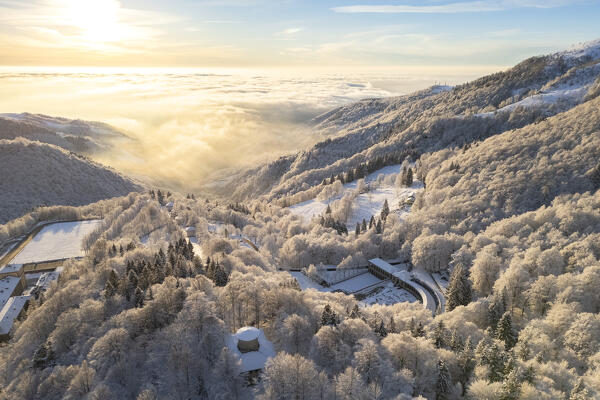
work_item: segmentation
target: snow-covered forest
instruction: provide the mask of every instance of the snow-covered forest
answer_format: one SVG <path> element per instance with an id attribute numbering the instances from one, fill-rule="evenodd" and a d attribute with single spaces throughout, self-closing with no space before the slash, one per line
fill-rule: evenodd
<path id="1" fill-rule="evenodd" d="M 438 87 L 399 98 L 367 100 L 332 111 L 314 120 L 315 129 L 333 132 L 333 136 L 310 149 L 240 174 L 228 196 L 174 193 L 155 188 L 139 191 L 110 175 L 113 191 L 79 202 L 56 199 L 66 207 L 43 207 L 0 226 L 0 245 L 10 244 L 44 221 L 100 218 L 102 222 L 83 241 L 84 257 L 65 261 L 60 277 L 45 293 L 31 300 L 26 313 L 13 327 L 10 340 L 0 347 L 0 399 L 366 399 L 395 399 L 578 400 L 600 398 L 600 93 L 600 42 L 576 50 L 527 60 L 512 69 L 455 88 Z M 410 294 L 389 297 L 394 301 L 371 300 L 336 289 L 336 283 L 362 275 L 372 259 L 399 260 L 404 276 L 447 277 L 447 285 L 439 285 L 444 307 L 427 309 Z M 256 375 L 242 374 L 239 352 L 230 350 L 231 335 L 248 326 L 259 329 L 275 351 Z M 17 143 L 0 141 L 0 146 L 17 146 L 24 155 L 43 146 L 51 164 L 67 157 L 78 167 L 64 170 L 73 186 L 94 165 L 55 147 L 17 139 Z M 366 285 L 376 285 L 382 277 L 363 279 Z M 108 191 L 105 180 L 96 185 Z"/>

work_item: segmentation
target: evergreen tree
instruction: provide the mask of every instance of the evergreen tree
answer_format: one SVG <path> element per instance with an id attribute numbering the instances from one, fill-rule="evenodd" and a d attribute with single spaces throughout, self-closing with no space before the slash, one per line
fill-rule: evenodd
<path id="1" fill-rule="evenodd" d="M 337 317 L 336 313 L 332 310 L 330 305 L 326 304 L 323 311 L 321 319 L 321 325 L 324 326 L 328 325 L 331 326 L 337 326 Z"/>
<path id="2" fill-rule="evenodd" d="M 435 392 L 436 394 L 436 400 L 445 400 L 449 399 L 452 391 L 452 386 L 450 374 L 444 360 L 440 359 L 437 364 L 438 373 Z"/>
<path id="3" fill-rule="evenodd" d="M 382 224 L 381 220 L 378 220 L 376 225 L 375 228 L 377 234 L 381 234 L 382 232 Z"/>
<path id="4" fill-rule="evenodd" d="M 380 216 L 381 220 L 385 221 L 390 212 L 389 206 L 387 198 L 386 198 L 384 202 Z"/>
<path id="5" fill-rule="evenodd" d="M 390 321 L 388 329 L 389 333 L 396 333 L 396 328 L 395 321 L 393 316 L 391 316 L 390 319 Z"/>
<path id="6" fill-rule="evenodd" d="M 373 228 L 375 224 L 375 220 L 373 215 L 372 215 L 369 223 L 369 227 L 367 228 L 371 229 Z"/>
<path id="7" fill-rule="evenodd" d="M 134 300 L 135 306 L 136 308 L 141 307 L 143 307 L 144 301 L 144 294 L 140 288 L 138 287 L 136 287 L 134 295 Z"/>
<path id="8" fill-rule="evenodd" d="M 355 235 L 358 236 L 360 235 L 361 230 L 360 223 L 357 222 L 355 230 Z"/>
<path id="9" fill-rule="evenodd" d="M 472 293 L 470 281 L 469 281 L 466 269 L 460 264 L 455 266 L 452 272 L 450 280 L 446 294 L 447 298 L 446 307 L 447 311 L 451 311 L 458 306 L 467 305 L 471 302 L 472 297 Z"/>
<path id="10" fill-rule="evenodd" d="M 226 286 L 229 277 L 226 271 L 218 264 L 217 264 L 215 269 L 214 276 L 214 281 L 215 285 L 219 287 L 223 287 Z"/>
<path id="11" fill-rule="evenodd" d="M 352 310 L 349 315 L 349 318 L 354 319 L 361 318 L 361 314 L 359 308 L 357 304 L 355 304 Z"/>
<path id="12" fill-rule="evenodd" d="M 366 232 L 367 228 L 367 224 L 365 219 L 363 217 L 361 228 L 361 232 Z"/>
<path id="13" fill-rule="evenodd" d="M 463 349 L 458 356 L 458 360 L 459 372 L 458 380 L 461 384 L 462 388 L 462 394 L 464 397 L 466 390 L 467 384 L 473 371 L 475 367 L 475 363 L 474 354 L 470 337 L 467 339 Z"/>
<path id="14" fill-rule="evenodd" d="M 383 322 L 382 320 L 380 324 L 378 327 L 375 331 L 380 338 L 383 338 L 387 336 L 388 334 Z"/>
<path id="15" fill-rule="evenodd" d="M 489 370 L 489 374 L 488 379 L 492 382 L 499 382 L 503 381 L 505 375 L 506 365 L 506 353 L 494 342 L 487 350 L 487 358 Z"/>
<path id="16" fill-rule="evenodd" d="M 413 182 L 413 172 L 412 168 L 408 168 L 406 175 L 406 181 L 405 185 L 409 187 L 412 186 Z"/>
<path id="17" fill-rule="evenodd" d="M 501 400 L 517 400 L 519 397 L 521 389 L 521 382 L 517 370 L 513 369 L 508 375 L 506 379 L 503 383 L 502 389 Z"/>
<path id="18" fill-rule="evenodd" d="M 327 214 L 331 214 L 332 212 L 332 211 L 329 204 L 328 203 L 326 210 L 325 214 L 326 213 Z"/>
<path id="19" fill-rule="evenodd" d="M 570 393 L 569 400 L 586 400 L 591 398 L 591 397 L 588 391 L 585 387 L 584 383 L 583 378 L 580 377 Z"/>
<path id="20" fill-rule="evenodd" d="M 500 320 L 506 311 L 506 303 L 503 295 L 495 295 L 491 301 L 488 307 L 488 322 L 490 327 L 494 330 L 497 326 Z"/>
<path id="21" fill-rule="evenodd" d="M 447 335 L 445 327 L 443 321 L 440 321 L 436 326 L 433 332 L 433 341 L 436 348 L 440 348 L 445 347 L 446 343 L 446 335 Z"/>
<path id="22" fill-rule="evenodd" d="M 116 273 L 113 269 L 111 269 L 105 286 L 104 295 L 107 298 L 112 297 L 116 292 L 117 288 L 119 284 L 119 280 Z"/>
<path id="23" fill-rule="evenodd" d="M 500 340 L 504 341 L 506 350 L 511 349 L 517 343 L 517 338 L 512 326 L 512 320 L 509 313 L 507 311 L 502 317 L 499 322 L 496 331 L 496 338 Z"/>
<path id="24" fill-rule="evenodd" d="M 413 337 L 424 337 L 425 335 L 424 327 L 423 326 L 422 322 L 419 322 L 419 323 L 415 325 L 413 330 L 411 332 Z"/>
<path id="25" fill-rule="evenodd" d="M 454 330 L 453 328 L 450 341 L 450 348 L 455 352 L 461 351 L 464 347 L 464 345 L 462 339 L 455 328 Z"/>

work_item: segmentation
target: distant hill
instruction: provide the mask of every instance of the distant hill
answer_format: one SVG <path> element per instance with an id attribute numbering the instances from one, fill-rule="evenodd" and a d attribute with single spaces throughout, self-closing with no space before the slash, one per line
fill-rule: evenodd
<path id="1" fill-rule="evenodd" d="M 110 149 L 115 139 L 122 139 L 133 140 L 113 127 L 105 123 L 70 119 L 37 114 L 24 113 L 18 114 L 6 113 L 0 115 L 0 139 L 14 139 L 18 137 L 23 137 L 28 139 L 56 145 L 65 149 L 77 152 L 81 154 L 90 155 L 98 151 Z"/>
<path id="2" fill-rule="evenodd" d="M 33 208 L 43 205 L 82 205 L 140 190 L 140 186 L 114 171 L 74 153 L 65 150 L 57 146 L 20 138 L 12 140 L 0 140 L 0 169 L 2 177 L 0 181 L 0 224 L 21 216 Z"/>
<path id="3" fill-rule="evenodd" d="M 415 160 L 423 154 L 460 147 L 515 129 L 524 128 L 592 100 L 600 94 L 600 39 L 563 52 L 528 59 L 508 70 L 490 75 L 456 87 L 438 86 L 404 96 L 381 99 L 368 99 L 334 109 L 316 118 L 312 122 L 316 131 L 325 133 L 329 138 L 308 149 L 241 173 L 220 185 L 222 193 L 234 192 L 234 198 L 241 199 L 263 196 L 270 200 L 293 194 L 319 184 L 331 176 L 345 173 L 361 164 L 383 158 L 396 162 L 408 157 Z"/>

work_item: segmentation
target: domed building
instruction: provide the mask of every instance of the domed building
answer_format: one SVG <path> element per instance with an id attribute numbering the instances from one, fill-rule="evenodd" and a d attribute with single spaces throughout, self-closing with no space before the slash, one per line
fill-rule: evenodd
<path id="1" fill-rule="evenodd" d="M 276 353 L 272 344 L 265 336 L 263 330 L 253 327 L 242 327 L 234 334 L 230 335 L 227 341 L 227 345 L 230 350 L 240 358 L 241 362 L 241 373 L 246 376 L 250 384 L 254 384 L 260 372 L 264 367 L 269 358 L 275 357 Z"/>

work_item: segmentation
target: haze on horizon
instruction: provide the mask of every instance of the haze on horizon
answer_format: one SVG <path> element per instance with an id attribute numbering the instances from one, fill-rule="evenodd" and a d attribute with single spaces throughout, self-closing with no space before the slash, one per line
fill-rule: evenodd
<path id="1" fill-rule="evenodd" d="M 539 0 L 419 1 L 304 1 L 228 0 L 218 1 L 62 0 L 0 1 L 0 113 L 28 112 L 107 122 L 137 138 L 137 145 L 95 158 L 133 176 L 153 176 L 154 182 L 181 190 L 196 190 L 210 177 L 298 150 L 322 138 L 304 125 L 311 118 L 334 107 L 365 98 L 400 95 L 438 83 L 458 84 L 505 68 L 533 55 L 547 53 L 598 37 L 596 16 L 600 14 L 600 1 Z"/>

